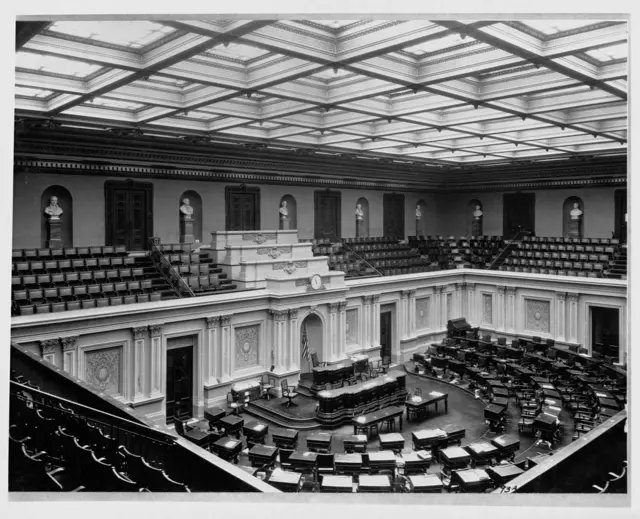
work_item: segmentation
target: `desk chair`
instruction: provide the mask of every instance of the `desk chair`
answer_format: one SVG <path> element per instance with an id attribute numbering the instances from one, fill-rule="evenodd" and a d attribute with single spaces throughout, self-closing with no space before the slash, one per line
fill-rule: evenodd
<path id="1" fill-rule="evenodd" d="M 299 395 L 295 391 L 295 386 L 289 386 L 286 380 L 281 380 L 281 386 L 283 398 L 284 397 L 288 399 L 288 401 L 282 405 L 289 407 L 297 405 L 292 400 Z"/>
<path id="2" fill-rule="evenodd" d="M 311 352 L 311 357 L 312 367 L 323 367 L 327 365 L 326 362 L 321 362 L 318 360 L 318 356 L 316 352 Z"/>
<path id="3" fill-rule="evenodd" d="M 260 385 L 261 389 L 261 398 L 265 398 L 269 401 L 272 396 L 271 392 L 276 386 L 276 382 L 275 378 L 270 376 L 267 374 L 262 374 Z"/>
<path id="4" fill-rule="evenodd" d="M 227 407 L 232 410 L 233 413 L 239 415 L 244 408 L 247 404 L 247 402 L 243 402 L 236 400 L 232 392 L 227 392 Z M 248 391 L 245 396 L 248 398 Z"/>

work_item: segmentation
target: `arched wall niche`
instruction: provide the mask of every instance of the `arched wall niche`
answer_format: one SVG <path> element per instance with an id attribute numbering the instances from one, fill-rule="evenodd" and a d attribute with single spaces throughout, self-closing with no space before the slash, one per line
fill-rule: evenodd
<path id="1" fill-rule="evenodd" d="M 563 237 L 567 238 L 572 237 L 580 237 L 584 236 L 584 222 L 586 215 L 584 204 L 581 198 L 576 196 L 571 196 L 564 200 L 562 209 L 563 233 Z M 576 202 L 579 208 L 583 212 L 578 222 L 578 231 L 579 235 L 577 236 L 571 234 L 571 212 L 573 209 Z"/>
<path id="2" fill-rule="evenodd" d="M 483 231 L 482 218 L 479 224 L 480 227 L 474 229 L 474 224 L 475 218 L 474 213 L 479 205 L 481 211 L 484 211 L 482 202 L 478 199 L 474 198 L 469 201 L 466 207 L 465 216 L 465 232 L 467 237 L 476 235 L 475 232 L 479 231 Z M 483 235 L 483 232 L 480 232 L 479 235 Z"/>
<path id="3" fill-rule="evenodd" d="M 363 217 L 360 230 L 360 237 L 369 237 L 370 230 L 370 214 L 369 203 L 366 197 L 361 197 L 357 199 L 356 208 L 359 203 L 363 212 Z"/>
<path id="4" fill-rule="evenodd" d="M 284 201 L 287 203 L 287 207 L 289 226 L 289 230 L 297 229 L 297 203 L 295 198 L 289 194 L 285 194 L 280 200 L 278 212 Z M 283 220 L 279 215 L 279 229 L 282 230 L 283 228 Z"/>
<path id="5" fill-rule="evenodd" d="M 52 196 L 58 197 L 58 206 L 64 211 L 60 217 L 62 229 L 62 241 L 63 247 L 74 247 L 73 236 L 73 199 L 70 192 L 64 187 L 59 185 L 52 185 L 44 190 L 41 196 L 40 210 L 41 212 L 41 247 L 45 248 L 48 240 L 47 217 L 43 210 L 49 205 L 49 201 Z M 82 245 L 99 245 L 97 244 L 79 244 Z"/>
<path id="6" fill-rule="evenodd" d="M 312 365 L 310 361 L 312 353 L 316 353 L 319 361 L 323 361 L 323 322 L 321 317 L 315 313 L 311 313 L 304 318 L 301 324 L 300 335 L 300 367 L 302 373 L 309 373 L 312 369 Z M 306 327 L 307 341 L 309 352 L 309 362 L 303 355 L 303 342 L 302 338 L 305 331 Z"/>
<path id="7" fill-rule="evenodd" d="M 426 235 L 427 233 L 426 211 L 427 205 L 424 199 L 420 199 L 416 204 L 416 215 L 419 206 L 422 215 L 419 221 L 416 219 L 416 236 Z"/>

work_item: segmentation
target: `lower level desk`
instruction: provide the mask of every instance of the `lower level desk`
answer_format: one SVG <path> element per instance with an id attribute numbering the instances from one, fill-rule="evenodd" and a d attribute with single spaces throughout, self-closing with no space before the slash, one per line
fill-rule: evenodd
<path id="1" fill-rule="evenodd" d="M 359 477 L 358 492 L 391 492 L 391 482 L 389 477 L 385 475 L 362 475 Z"/>
<path id="2" fill-rule="evenodd" d="M 322 476 L 321 488 L 323 492 L 344 493 L 349 493 L 353 492 L 353 480 L 352 476 L 328 475 Z"/>
<path id="3" fill-rule="evenodd" d="M 302 474 L 296 472 L 286 471 L 279 469 L 275 469 L 271 474 L 268 480 L 268 483 L 282 491 L 287 492 L 299 492 L 301 480 L 302 478 Z"/>
<path id="4" fill-rule="evenodd" d="M 391 420 L 395 421 L 396 416 L 399 418 L 399 430 L 402 430 L 402 418 L 404 411 L 403 407 L 396 406 L 393 406 L 352 418 L 352 422 L 354 429 L 354 435 L 358 434 L 358 429 L 364 429 L 368 432 L 371 427 L 379 425 L 383 421 Z"/>
<path id="5" fill-rule="evenodd" d="M 410 492 L 419 493 L 441 493 L 443 489 L 442 481 L 434 474 L 426 474 L 422 475 L 412 475 L 408 477 L 410 488 Z"/>

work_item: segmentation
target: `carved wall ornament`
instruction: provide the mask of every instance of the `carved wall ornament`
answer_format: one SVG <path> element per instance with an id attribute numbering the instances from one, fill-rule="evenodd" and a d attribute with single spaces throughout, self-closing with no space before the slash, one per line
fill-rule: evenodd
<path id="1" fill-rule="evenodd" d="M 49 340 L 44 340 L 39 343 L 41 351 L 41 355 L 50 354 L 54 353 L 60 346 L 60 341 L 57 339 L 47 339 Z"/>
<path id="2" fill-rule="evenodd" d="M 549 301 L 545 301 L 530 299 L 526 299 L 525 302 L 526 309 L 525 320 L 525 329 L 527 330 L 539 332 L 549 333 L 550 329 L 550 305 Z"/>
<path id="3" fill-rule="evenodd" d="M 90 385 L 108 394 L 118 394 L 122 393 L 123 346 L 113 347 L 88 351 L 85 354 L 85 373 L 84 380 Z"/>
<path id="4" fill-rule="evenodd" d="M 295 285 L 296 287 L 305 286 L 310 288 L 311 284 L 309 279 L 308 278 L 304 278 L 302 279 L 298 279 L 295 281 Z"/>
<path id="5" fill-rule="evenodd" d="M 334 303 L 329 303 L 329 308 L 331 313 L 333 313 L 337 312 L 339 307 L 339 303 L 337 302 L 332 302 Z"/>
<path id="6" fill-rule="evenodd" d="M 338 303 L 340 312 L 341 311 L 345 311 L 347 306 L 347 302 L 346 301 L 342 301 Z"/>
<path id="7" fill-rule="evenodd" d="M 220 324 L 220 316 L 214 316 L 210 317 L 206 317 L 206 325 L 208 329 L 215 328 L 219 326 Z"/>
<path id="8" fill-rule="evenodd" d="M 483 306 L 482 304 L 483 312 L 483 323 L 492 325 L 493 309 L 493 298 L 492 294 L 482 293 L 483 299 Z"/>
<path id="9" fill-rule="evenodd" d="M 295 272 L 299 268 L 305 268 L 309 265 L 307 261 L 289 261 L 283 262 L 274 263 L 272 267 L 273 270 L 282 270 L 290 275 Z"/>
<path id="10" fill-rule="evenodd" d="M 447 293 L 446 296 L 446 302 L 447 320 L 450 320 L 452 317 L 452 293 Z"/>
<path id="11" fill-rule="evenodd" d="M 288 247 L 262 247 L 257 249 L 258 255 L 268 255 L 272 259 L 276 259 L 282 254 L 292 253 L 292 247 Z"/>
<path id="12" fill-rule="evenodd" d="M 516 287 L 514 287 L 508 286 L 510 287 L 506 287 L 506 295 L 509 296 L 514 296 L 516 292 Z"/>
<path id="13" fill-rule="evenodd" d="M 418 330 L 422 330 L 430 328 L 429 327 L 430 297 L 425 297 L 416 300 L 416 325 Z"/>
<path id="14" fill-rule="evenodd" d="M 369 305 L 371 304 L 373 300 L 373 296 L 368 295 L 370 296 L 364 296 L 362 297 L 364 306 L 365 305 Z"/>
<path id="15" fill-rule="evenodd" d="M 283 321 L 287 320 L 288 316 L 288 310 L 273 309 L 269 309 L 269 317 L 275 321 Z"/>
<path id="16" fill-rule="evenodd" d="M 568 293 L 562 292 L 558 292 L 557 291 L 556 296 L 559 301 L 565 301 L 567 294 Z"/>
<path id="17" fill-rule="evenodd" d="M 378 294 L 374 294 L 372 297 L 372 301 L 374 304 L 379 302 L 380 295 Z"/>
<path id="18" fill-rule="evenodd" d="M 162 332 L 162 329 L 163 325 L 159 324 L 155 324 L 157 325 L 150 325 L 149 328 L 149 332 L 151 337 L 157 337 L 161 336 Z"/>
<path id="19" fill-rule="evenodd" d="M 77 346 L 78 336 L 70 336 L 72 337 L 68 337 L 60 338 L 60 343 L 61 341 L 63 351 L 69 351 L 77 349 Z"/>
<path id="20" fill-rule="evenodd" d="M 243 326 L 235 328 L 235 363 L 236 369 L 242 369 L 256 365 L 258 362 L 258 355 L 259 325 Z"/>
<path id="21" fill-rule="evenodd" d="M 243 241 L 252 241 L 257 244 L 260 245 L 264 243 L 269 240 L 276 240 L 276 233 L 264 233 L 258 232 L 260 233 L 244 233 L 242 236 Z"/>
<path id="22" fill-rule="evenodd" d="M 136 327 L 131 329 L 133 336 L 134 340 L 138 340 L 143 339 L 147 336 L 147 332 L 148 328 L 144 326 L 140 326 L 142 327 Z"/>
<path id="23" fill-rule="evenodd" d="M 579 294 L 577 293 L 567 293 L 567 296 L 570 302 L 577 302 L 579 298 Z"/>
<path id="24" fill-rule="evenodd" d="M 298 309 L 290 309 L 288 310 L 289 314 L 289 318 L 292 319 L 297 319 L 298 315 Z"/>
<path id="25" fill-rule="evenodd" d="M 504 294 L 506 289 L 506 286 L 502 285 L 499 285 L 495 287 L 497 288 L 499 294 Z"/>
<path id="26" fill-rule="evenodd" d="M 347 345 L 353 345 L 358 344 L 358 309 L 351 309 L 346 311 L 346 328 L 345 332 Z"/>
<path id="27" fill-rule="evenodd" d="M 228 326 L 230 325 L 231 315 L 222 315 L 221 314 L 220 319 L 221 326 Z"/>
<path id="28" fill-rule="evenodd" d="M 468 282 L 466 283 L 465 283 L 467 291 L 474 291 L 475 289 L 475 283 L 472 283 Z"/>

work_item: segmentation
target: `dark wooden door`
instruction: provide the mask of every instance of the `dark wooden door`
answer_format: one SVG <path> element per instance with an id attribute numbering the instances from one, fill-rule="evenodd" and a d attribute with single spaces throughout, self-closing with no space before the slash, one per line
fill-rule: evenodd
<path id="1" fill-rule="evenodd" d="M 234 187 L 227 187 L 226 194 L 227 209 L 226 214 L 226 230 L 233 231 L 256 230 L 260 229 L 260 193 L 258 188 Z"/>
<path id="2" fill-rule="evenodd" d="M 506 238 L 512 238 L 521 230 L 527 231 L 535 235 L 535 194 L 531 193 L 513 193 L 513 194 L 503 194 L 503 236 Z"/>
<path id="3" fill-rule="evenodd" d="M 328 191 L 315 191 L 315 239 L 325 239 L 336 240 L 340 239 L 341 233 L 341 194 L 338 192 Z"/>
<path id="4" fill-rule="evenodd" d="M 621 240 L 621 243 L 627 243 L 627 190 L 625 189 L 615 190 L 614 197 L 615 206 L 614 209 L 615 213 L 614 218 L 614 232 L 615 236 Z"/>
<path id="5" fill-rule="evenodd" d="M 107 245 L 123 245 L 129 250 L 135 251 L 148 249 L 148 239 L 153 228 L 152 199 L 152 185 L 148 183 L 141 183 L 130 181 L 107 181 L 105 186 L 106 227 L 105 240 Z"/>
<path id="6" fill-rule="evenodd" d="M 391 346 L 392 342 L 391 323 L 391 311 L 380 312 L 380 339 L 381 351 L 380 355 L 383 360 L 386 357 L 391 357 Z"/>
<path id="7" fill-rule="evenodd" d="M 191 417 L 193 404 L 193 347 L 182 347 L 173 349 L 167 351 L 166 390 L 166 413 L 167 423 L 172 423 L 175 417 L 182 419 Z"/>
<path id="8" fill-rule="evenodd" d="M 385 237 L 404 239 L 405 235 L 405 230 L 404 199 L 404 195 L 400 194 L 395 194 L 385 193 L 383 197 L 383 232 Z"/>

